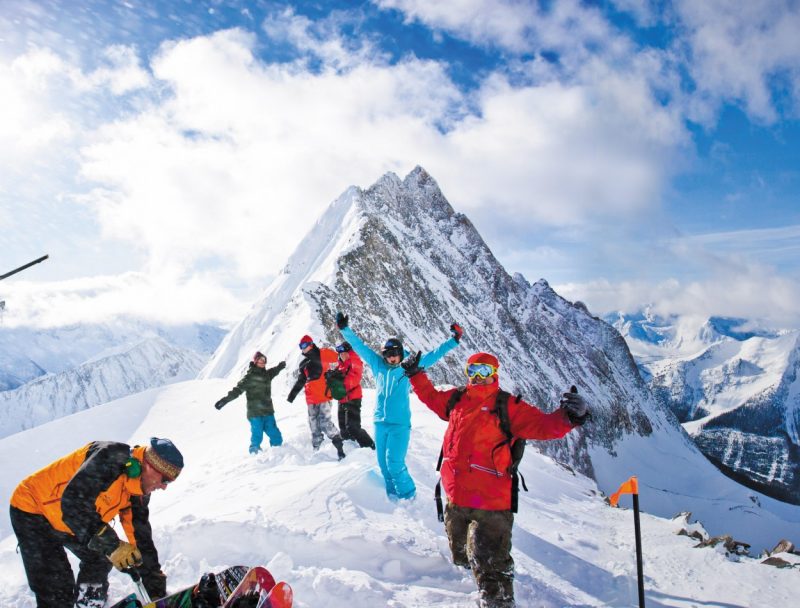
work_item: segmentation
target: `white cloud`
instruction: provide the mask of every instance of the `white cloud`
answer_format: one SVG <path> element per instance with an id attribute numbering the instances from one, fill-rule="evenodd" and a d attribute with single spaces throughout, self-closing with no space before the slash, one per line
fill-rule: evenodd
<path id="1" fill-rule="evenodd" d="M 669 278 L 661 280 L 646 279 L 613 281 L 602 279 L 585 283 L 571 283 L 554 286 L 559 293 L 570 300 L 583 300 L 595 315 L 619 310 L 630 312 L 640 310 L 645 303 L 649 303 L 653 312 L 663 315 L 675 314 L 707 317 L 715 315 L 747 318 L 753 320 L 766 320 L 770 325 L 797 328 L 800 324 L 800 315 L 796 303 L 800 297 L 800 277 L 783 274 L 770 265 L 754 261 L 753 257 L 737 252 L 713 250 L 706 245 L 719 245 L 717 237 L 710 235 L 708 239 L 681 239 L 673 242 L 670 263 L 678 270 Z M 670 255 L 662 249 L 658 255 Z"/>
<path id="2" fill-rule="evenodd" d="M 760 121 L 773 122 L 778 114 L 774 97 L 784 85 L 788 90 L 782 92 L 793 97 L 795 116 L 800 108 L 800 97 L 797 93 L 800 77 L 800 5 L 790 0 L 754 0 L 746 2 L 735 0 L 709 0 L 701 3 L 691 0 L 677 0 L 675 7 L 684 27 L 689 56 L 686 61 L 698 90 L 694 96 L 692 110 L 695 118 L 707 121 L 714 118 L 717 108 L 722 102 L 739 102 L 750 115 Z"/>
<path id="3" fill-rule="evenodd" d="M 131 272 L 112 276 L 101 276 L 64 281 L 36 282 L 17 280 L 3 285 L 3 298 L 7 302 L 3 323 L 10 327 L 18 326 L 49 327 L 91 321 L 104 322 L 122 315 L 171 323 L 184 323 L 196 320 L 214 320 L 225 323 L 235 321 L 245 313 L 250 303 L 246 300 L 235 299 L 228 290 L 221 287 L 224 276 L 198 273 L 186 277 L 170 273 L 150 274 Z"/>
<path id="4" fill-rule="evenodd" d="M 500 46 L 523 53 L 530 48 L 531 31 L 539 18 L 535 3 L 524 0 L 452 0 L 448 2 L 431 2 L 424 0 L 372 0 L 376 5 L 383 9 L 395 9 L 405 14 L 408 21 L 418 21 L 430 27 L 447 31 L 454 35 L 478 44 Z"/>

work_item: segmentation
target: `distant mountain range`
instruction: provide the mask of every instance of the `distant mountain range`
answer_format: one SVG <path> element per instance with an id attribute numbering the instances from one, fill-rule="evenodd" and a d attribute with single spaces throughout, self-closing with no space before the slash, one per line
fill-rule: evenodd
<path id="1" fill-rule="evenodd" d="M 796 381 L 800 356 L 800 332 L 772 330 L 756 327 L 744 320 L 716 317 L 701 319 L 685 317 L 662 318 L 645 312 L 631 315 L 615 314 L 606 317 L 625 337 L 657 399 L 672 410 L 706 456 L 722 470 L 738 481 L 771 496 L 800 505 L 800 453 L 798 435 L 800 420 L 800 384 Z"/>
<path id="2" fill-rule="evenodd" d="M 45 329 L 0 327 L 0 437 L 140 391 L 195 377 L 224 336 L 225 330 L 211 325 L 193 324 L 170 326 L 129 318 L 121 318 L 107 323 L 75 325 Z"/>

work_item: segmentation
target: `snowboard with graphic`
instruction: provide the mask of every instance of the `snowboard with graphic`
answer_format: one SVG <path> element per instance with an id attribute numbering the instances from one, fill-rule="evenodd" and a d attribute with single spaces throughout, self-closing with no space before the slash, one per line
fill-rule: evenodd
<path id="1" fill-rule="evenodd" d="M 285 582 L 276 583 L 273 576 L 265 567 L 254 567 L 247 574 L 233 593 L 224 604 L 222 608 L 291 608 L 293 600 L 293 593 L 291 587 Z"/>
<path id="2" fill-rule="evenodd" d="M 130 595 L 110 608 L 193 608 L 193 598 L 197 596 L 204 581 L 208 580 L 205 576 L 201 583 L 153 601 L 147 604 L 143 604 L 134 593 Z M 212 588 L 203 589 L 204 594 L 209 593 L 217 596 L 216 606 L 222 605 L 234 592 L 250 570 L 247 566 L 233 566 L 213 575 Z"/>

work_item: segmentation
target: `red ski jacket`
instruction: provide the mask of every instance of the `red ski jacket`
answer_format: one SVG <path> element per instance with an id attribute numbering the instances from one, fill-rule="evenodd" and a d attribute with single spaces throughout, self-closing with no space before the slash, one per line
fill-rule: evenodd
<path id="1" fill-rule="evenodd" d="M 363 394 L 361 386 L 364 365 L 362 360 L 352 349 L 349 353 L 349 359 L 346 361 L 340 359 L 337 369 L 344 374 L 344 385 L 347 392 L 345 398 L 339 401 L 342 403 L 362 398 Z"/>
<path id="2" fill-rule="evenodd" d="M 493 412 L 500 384 L 496 382 L 489 385 L 469 385 L 465 393 L 451 411 L 443 443 L 442 483 L 449 501 L 457 506 L 490 510 L 510 510 L 512 478 L 509 472 L 511 457 L 509 446 L 501 444 L 507 439 L 500 427 L 499 417 Z M 516 438 L 541 440 L 561 438 L 574 428 L 565 413 L 560 409 L 548 414 L 522 400 L 518 402 L 512 397 L 508 404 L 510 430 Z M 443 420 L 447 420 L 446 409 L 449 398 L 456 389 L 438 391 L 423 372 L 411 376 L 411 383 L 420 400 Z"/>

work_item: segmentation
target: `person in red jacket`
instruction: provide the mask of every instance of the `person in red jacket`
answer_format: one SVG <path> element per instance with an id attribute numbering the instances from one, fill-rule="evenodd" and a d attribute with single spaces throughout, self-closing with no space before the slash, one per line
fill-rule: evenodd
<path id="1" fill-rule="evenodd" d="M 324 435 L 328 435 L 336 449 L 340 461 L 346 456 L 343 450 L 343 440 L 331 417 L 331 399 L 327 392 L 324 373 L 335 368 L 338 362 L 338 357 L 336 352 L 329 348 L 319 349 L 310 336 L 304 334 L 299 343 L 303 358 L 299 366 L 297 379 L 286 400 L 291 404 L 302 389 L 304 391 L 308 410 L 309 424 L 312 436 L 312 445 L 314 452 L 318 450 L 324 439 Z"/>
<path id="2" fill-rule="evenodd" d="M 361 425 L 361 415 L 362 393 L 361 383 L 364 365 L 362 359 L 353 351 L 349 342 L 345 341 L 336 346 L 339 360 L 337 370 L 342 374 L 344 386 L 346 393 L 344 398 L 339 400 L 338 413 L 338 421 L 342 439 L 351 439 L 357 441 L 360 447 L 368 447 L 374 450 L 376 445 L 368 432 Z"/>
<path id="3" fill-rule="evenodd" d="M 513 587 L 513 560 L 510 554 L 513 517 L 511 506 L 512 478 L 509 472 L 512 460 L 507 438 L 494 411 L 499 389 L 498 376 L 499 360 L 489 353 L 476 353 L 469 357 L 465 368 L 468 384 L 464 393 L 448 413 L 448 405 L 456 389 L 436 390 L 420 366 L 419 353 L 402 364 L 419 399 L 448 424 L 444 437 L 441 476 L 447 499 L 444 516 L 445 526 L 454 563 L 472 570 L 480 593 L 480 605 L 486 608 L 511 608 L 515 607 Z M 547 414 L 520 399 L 509 398 L 507 408 L 511 434 L 516 438 L 542 440 L 560 438 L 585 421 L 588 414 L 586 403 L 576 392 L 564 393 L 559 409 Z"/>

